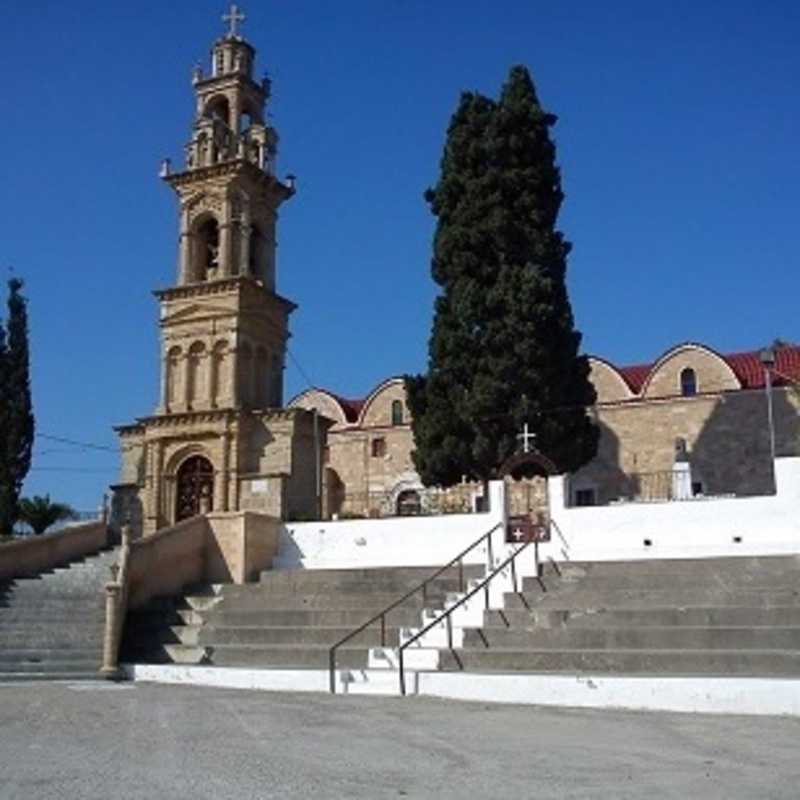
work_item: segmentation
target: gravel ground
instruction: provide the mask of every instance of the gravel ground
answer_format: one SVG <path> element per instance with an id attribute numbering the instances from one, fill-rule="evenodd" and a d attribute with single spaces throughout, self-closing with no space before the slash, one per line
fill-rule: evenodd
<path id="1" fill-rule="evenodd" d="M 723 716 L 550 709 L 435 700 L 329 696 L 97 682 L 82 684 L 0 684 L 0 800 L 72 800 L 161 798 L 201 800 L 288 798 L 570 798 L 726 798 L 800 798 L 800 720 L 792 718 Z"/>

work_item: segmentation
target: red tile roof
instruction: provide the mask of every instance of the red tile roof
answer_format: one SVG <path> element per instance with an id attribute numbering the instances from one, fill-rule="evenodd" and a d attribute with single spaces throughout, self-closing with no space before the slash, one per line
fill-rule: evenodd
<path id="1" fill-rule="evenodd" d="M 765 372 L 759 356 L 760 350 L 724 355 L 723 357 L 731 367 L 742 383 L 743 388 L 761 388 L 765 386 Z M 785 385 L 790 382 L 800 380 L 800 347 L 790 346 L 774 349 L 775 365 L 773 371 L 773 385 Z"/>
<path id="2" fill-rule="evenodd" d="M 765 373 L 760 358 L 760 351 L 756 350 L 729 354 L 720 354 L 721 358 L 730 366 L 745 389 L 763 388 L 765 384 Z M 784 347 L 774 348 L 775 364 L 773 371 L 773 385 L 779 386 L 794 381 L 800 381 L 800 346 L 789 345 Z M 642 364 L 619 367 L 618 371 L 634 393 L 640 393 L 655 364 Z"/>
<path id="3" fill-rule="evenodd" d="M 765 372 L 759 356 L 760 350 L 719 355 L 730 366 L 745 389 L 756 389 L 765 387 Z M 800 346 L 790 345 L 774 349 L 776 362 L 773 371 L 773 385 L 780 386 L 795 381 L 800 383 Z M 640 393 L 655 364 L 656 363 L 623 366 L 616 368 L 635 395 Z M 356 423 L 368 397 L 357 399 L 347 399 L 323 389 L 340 404 L 347 421 L 352 424 Z"/>
<path id="4" fill-rule="evenodd" d="M 349 399 L 341 397 L 330 392 L 328 392 L 340 405 L 345 415 L 347 422 L 354 423 L 358 420 L 359 415 L 365 403 L 366 398 L 362 399 Z"/>
<path id="5" fill-rule="evenodd" d="M 652 368 L 653 364 L 640 364 L 638 365 L 625 366 L 618 369 L 619 372 L 632 391 L 637 394 L 640 392 Z"/>

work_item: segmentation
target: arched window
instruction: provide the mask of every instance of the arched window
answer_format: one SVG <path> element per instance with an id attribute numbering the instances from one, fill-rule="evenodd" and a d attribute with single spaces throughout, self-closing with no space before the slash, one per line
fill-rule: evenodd
<path id="1" fill-rule="evenodd" d="M 190 518 L 206 510 L 213 511 L 213 483 L 214 477 L 213 466 L 205 457 L 197 455 L 186 459 L 178 470 L 176 478 L 176 499 L 175 516 L 176 522 Z"/>
<path id="2" fill-rule="evenodd" d="M 261 257 L 262 245 L 262 239 L 260 231 L 256 225 L 251 225 L 249 244 L 249 253 L 248 274 L 254 277 L 259 277 L 259 265 Z"/>
<path id="3" fill-rule="evenodd" d="M 269 384 L 270 358 L 265 348 L 259 347 L 256 352 L 255 371 L 255 380 L 254 403 L 259 406 L 267 406 L 271 405 L 271 394 Z"/>
<path id="4" fill-rule="evenodd" d="M 180 401 L 179 390 L 179 370 L 181 351 L 181 347 L 172 347 L 167 354 L 165 379 L 166 385 L 165 398 L 168 410 Z"/>
<path id="5" fill-rule="evenodd" d="M 245 406 L 250 406 L 253 402 L 253 354 L 249 343 L 245 342 L 240 346 L 239 371 L 239 404 Z"/>
<path id="6" fill-rule="evenodd" d="M 187 363 L 187 406 L 190 410 L 201 397 L 203 393 L 203 387 L 202 362 L 205 352 L 205 345 L 201 342 L 196 342 L 189 348 Z"/>
<path id="7" fill-rule="evenodd" d="M 222 122 L 225 126 L 230 126 L 230 106 L 226 97 L 222 96 L 218 96 L 209 101 L 205 108 L 205 116 L 209 118 Z"/>
<path id="8" fill-rule="evenodd" d="M 393 400 L 391 408 L 391 419 L 392 425 L 399 425 L 403 424 L 403 403 L 399 400 Z"/>
<path id="9" fill-rule="evenodd" d="M 223 373 L 225 368 L 225 363 L 227 344 L 224 340 L 215 344 L 212 353 L 211 362 L 210 393 L 211 405 L 216 408 L 220 403 L 222 399 L 221 394 L 221 389 L 223 385 L 224 379 Z"/>
<path id="10" fill-rule="evenodd" d="M 205 281 L 216 276 L 216 271 L 219 266 L 219 227 L 215 218 L 209 217 L 198 226 L 195 233 L 195 261 L 194 276 L 196 281 L 200 282 Z"/>
<path id="11" fill-rule="evenodd" d="M 680 372 L 681 395 L 685 397 L 693 396 L 697 394 L 697 381 L 695 371 L 691 368 L 685 368 Z"/>

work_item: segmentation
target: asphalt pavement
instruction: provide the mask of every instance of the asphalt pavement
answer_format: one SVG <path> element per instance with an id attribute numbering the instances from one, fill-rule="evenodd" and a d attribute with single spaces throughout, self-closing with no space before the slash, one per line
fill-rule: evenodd
<path id="1" fill-rule="evenodd" d="M 346 697 L 96 682 L 83 684 L 0 684 L 0 800 L 106 800 L 110 798 L 192 800 L 327 798 L 577 798 L 680 798 L 771 799 L 800 797 L 800 719 L 577 710 L 465 703 L 423 698 Z"/>

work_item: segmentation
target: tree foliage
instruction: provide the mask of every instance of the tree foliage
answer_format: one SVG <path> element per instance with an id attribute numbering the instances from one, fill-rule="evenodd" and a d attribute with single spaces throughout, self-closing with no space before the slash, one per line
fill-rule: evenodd
<path id="1" fill-rule="evenodd" d="M 36 495 L 30 498 L 22 498 L 19 502 L 19 514 L 18 519 L 30 526 L 34 534 L 39 535 L 43 533 L 51 526 L 57 522 L 75 517 L 75 511 L 68 505 L 51 501 L 49 494 L 42 496 Z"/>
<path id="2" fill-rule="evenodd" d="M 549 133 L 557 118 L 542 109 L 526 67 L 513 67 L 498 101 L 473 93 L 463 93 L 448 129 L 439 182 L 425 194 L 437 222 L 433 248 L 432 277 L 442 290 L 435 302 L 427 375 L 406 377 L 406 385 L 416 447 L 414 462 L 425 484 L 452 485 L 464 476 L 485 481 L 498 475 L 504 462 L 518 449 L 517 435 L 525 421 L 536 434 L 536 447 L 562 471 L 573 471 L 595 456 L 599 432 L 586 411 L 597 398 L 588 377 L 589 361 L 578 353 L 582 336 L 575 328 L 565 282 L 567 256 L 571 247 L 555 226 L 563 197 L 555 149 Z"/>
<path id="3" fill-rule="evenodd" d="M 17 518 L 20 492 L 25 478 L 30 468 L 34 433 L 34 422 L 30 388 L 28 332 L 26 300 L 21 293 L 23 282 L 16 278 L 9 280 L 8 315 L 6 328 L 0 340 L 0 535 L 9 535 Z"/>

